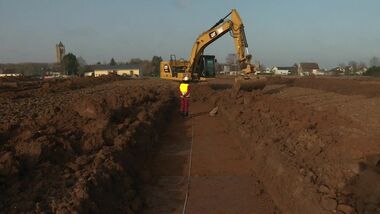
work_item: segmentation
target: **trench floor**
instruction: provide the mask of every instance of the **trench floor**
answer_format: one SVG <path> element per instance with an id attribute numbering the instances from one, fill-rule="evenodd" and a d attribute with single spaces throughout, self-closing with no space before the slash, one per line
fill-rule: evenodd
<path id="1" fill-rule="evenodd" d="M 262 214 L 269 213 L 279 213 L 273 201 L 260 180 L 256 176 L 251 167 L 251 160 L 246 157 L 241 147 L 237 135 L 230 129 L 220 116 L 211 117 L 207 114 L 210 110 L 208 105 L 200 102 L 190 103 L 191 117 L 184 119 L 175 113 L 154 154 L 150 164 L 150 169 L 152 180 L 144 189 L 146 208 L 144 213 L 182 213 L 187 190 L 189 159 L 190 150 L 192 141 L 192 164 L 186 213 L 258 213 Z"/>

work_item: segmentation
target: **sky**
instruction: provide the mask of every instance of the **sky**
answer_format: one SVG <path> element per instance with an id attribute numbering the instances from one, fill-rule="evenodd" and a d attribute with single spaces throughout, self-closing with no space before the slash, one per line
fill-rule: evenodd
<path id="1" fill-rule="evenodd" d="M 351 60 L 368 62 L 371 57 L 380 56 L 380 0 L 375 0 L 209 0 L 63 0 L 0 0 L 0 63 L 37 62 L 55 62 L 55 44 L 61 40 L 66 47 L 66 52 L 71 52 L 85 59 L 88 63 L 109 62 L 112 57 L 121 63 L 134 58 L 150 59 L 155 55 L 168 59 L 171 53 L 180 58 L 188 59 L 193 44 L 197 36 L 208 29 L 233 8 L 237 9 L 244 23 L 250 51 L 254 59 L 268 66 L 288 66 L 298 62 L 318 62 L 322 67 L 329 68 Z M 215 55 L 220 62 L 224 62 L 227 54 L 235 52 L 232 38 L 227 34 L 206 48 L 205 53 Z"/>

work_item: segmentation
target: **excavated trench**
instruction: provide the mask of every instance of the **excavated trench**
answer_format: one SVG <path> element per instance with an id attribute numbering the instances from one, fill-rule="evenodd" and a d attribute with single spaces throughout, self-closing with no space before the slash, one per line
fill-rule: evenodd
<path id="1" fill-rule="evenodd" d="M 57 90 L 45 92 L 38 99 L 31 93 L 20 96 L 16 93 L 0 99 L 2 120 L 0 124 L 0 211 L 8 213 L 33 212 L 146 213 L 259 213 L 310 213 L 380 213 L 379 167 L 380 149 L 376 143 L 379 137 L 375 131 L 371 134 L 368 130 L 375 129 L 377 122 L 366 126 L 333 108 L 313 106 L 322 100 L 318 97 L 308 105 L 304 97 L 317 96 L 330 97 L 345 103 L 350 97 L 345 95 L 327 94 L 315 90 L 305 95 L 299 93 L 308 89 L 294 87 L 305 83 L 286 79 L 272 83 L 262 91 L 234 93 L 226 79 L 214 84 L 198 84 L 193 86 L 190 118 L 183 118 L 177 113 L 176 84 L 160 81 L 117 81 L 92 87 L 71 90 Z M 218 106 L 217 116 L 211 117 L 208 112 Z M 376 104 L 376 98 L 369 98 L 364 102 Z M 357 146 L 357 142 L 368 146 L 368 151 Z M 335 93 L 342 91 L 336 87 L 332 89 Z M 28 113 L 22 110 L 29 105 Z M 310 87 L 323 86 L 313 83 Z M 371 183 L 371 189 L 364 184 Z M 335 105 L 335 100 L 328 101 Z"/>
<path id="2" fill-rule="evenodd" d="M 355 119 L 377 111 L 373 106 L 380 101 L 370 93 L 370 98 L 363 97 L 361 102 L 369 104 L 367 113 L 353 115 L 339 111 L 341 102 L 358 98 L 348 96 L 350 88 L 346 88 L 347 82 L 333 79 L 327 81 L 309 78 L 310 84 L 297 88 L 307 80 L 297 81 L 285 79 L 272 82 L 264 91 L 244 92 L 235 93 L 227 83 L 219 80 L 214 84 L 199 84 L 193 86 L 191 107 L 192 117 L 182 121 L 179 117 L 165 132 L 161 147 L 156 149 L 156 155 L 153 159 L 152 177 L 154 181 L 145 191 L 147 197 L 145 213 L 175 213 L 182 212 L 186 194 L 189 194 L 185 213 L 306 213 L 353 213 L 380 213 L 379 178 L 380 149 L 376 143 L 379 138 L 378 133 L 370 131 L 377 129 L 379 121 L 370 122 L 367 118 Z M 187 171 L 189 164 L 188 156 L 191 147 L 193 141 L 192 162 L 189 190 L 187 190 Z M 350 84 L 360 89 L 352 93 L 362 93 L 367 96 L 363 86 L 354 82 Z M 218 113 L 216 117 L 209 117 L 208 112 L 218 105 Z M 327 91 L 313 91 L 300 95 L 301 93 L 317 86 Z M 308 106 L 304 97 L 310 97 L 315 100 Z M 289 93 L 295 93 L 295 97 L 286 98 Z M 322 98 L 314 98 L 318 93 Z M 334 87 L 330 86 L 331 81 L 335 83 Z"/>
<path id="3" fill-rule="evenodd" d="M 280 213 L 264 186 L 251 167 L 249 158 L 243 152 L 237 135 L 218 117 L 210 117 L 208 113 L 210 109 L 209 105 L 199 101 L 192 101 L 191 106 L 191 117 L 185 119 L 175 114 L 169 126 L 164 133 L 150 163 L 151 180 L 144 188 L 144 194 L 146 198 L 146 206 L 143 213 L 253 213 Z M 190 162 L 190 152 L 191 154 L 191 165 Z M 189 174 L 190 164 L 191 169 Z"/>

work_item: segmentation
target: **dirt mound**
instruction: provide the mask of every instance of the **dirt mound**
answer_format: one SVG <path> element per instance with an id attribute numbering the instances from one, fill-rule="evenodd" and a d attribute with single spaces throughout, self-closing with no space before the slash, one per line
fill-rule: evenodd
<path id="1" fill-rule="evenodd" d="M 269 93 L 258 91 L 250 93 L 242 92 L 235 94 L 230 89 L 222 90 L 213 90 L 205 86 L 194 87 L 193 95 L 195 100 L 202 100 L 210 104 L 210 109 L 217 104 L 221 115 L 232 127 L 240 132 L 244 147 L 255 163 L 254 169 L 282 211 L 292 213 L 304 213 L 305 209 L 314 213 L 343 212 L 375 213 L 379 211 L 380 203 L 379 185 L 380 177 L 378 165 L 380 158 L 380 148 L 373 143 L 380 138 L 362 133 L 361 125 L 337 111 L 334 107 L 322 111 L 318 111 L 312 107 L 300 102 L 288 99 L 282 99 Z M 270 84 L 282 84 L 300 87 L 317 88 L 323 90 L 346 94 L 354 94 L 358 93 L 373 96 L 377 93 L 366 89 L 360 90 L 361 85 L 367 85 L 372 83 L 353 80 L 326 80 L 312 78 L 314 79 L 283 79 L 271 80 Z M 330 86 L 333 82 L 338 84 Z M 346 89 L 352 83 L 352 87 Z M 357 93 L 354 89 L 360 89 Z"/>
<path id="2" fill-rule="evenodd" d="M 305 78 L 289 77 L 272 77 L 268 79 L 268 84 L 285 84 L 290 87 L 295 87 L 310 88 L 315 89 L 332 92 L 340 94 L 349 95 L 363 95 L 369 97 L 380 97 L 380 78 L 367 78 L 363 77 L 351 78 L 322 77 L 309 77 Z"/>
<path id="3" fill-rule="evenodd" d="M 30 92 L 31 96 L 16 99 L 2 97 L 1 106 L 0 137 L 1 141 L 0 152 L 0 210 L 9 213 L 32 212 L 123 212 L 130 213 L 137 212 L 142 206 L 142 201 L 138 191 L 139 165 L 144 162 L 145 155 L 152 145 L 156 141 L 166 119 L 166 113 L 172 106 L 173 91 L 170 85 L 157 81 L 137 81 L 131 80 L 112 82 L 105 85 L 103 81 L 92 83 L 79 80 L 66 81 L 47 87 L 49 92 L 36 99 L 34 93 L 39 91 Z M 92 85 L 99 85 L 94 87 L 88 87 Z"/>
<path id="4" fill-rule="evenodd" d="M 106 76 L 102 77 L 96 77 L 98 78 L 90 77 L 82 78 L 76 77 L 65 79 L 50 79 L 44 80 L 28 78 L 16 78 L 0 80 L 0 96 L 3 98 L 13 98 L 13 99 L 29 97 L 38 97 L 47 93 L 55 93 L 95 86 L 98 85 L 115 81 L 128 79 L 127 77 L 113 76 Z"/>

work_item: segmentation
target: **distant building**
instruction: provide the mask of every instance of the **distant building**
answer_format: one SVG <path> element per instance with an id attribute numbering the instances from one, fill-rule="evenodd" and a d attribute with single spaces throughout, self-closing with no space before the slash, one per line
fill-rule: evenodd
<path id="1" fill-rule="evenodd" d="M 22 74 L 18 73 L 16 73 L 16 71 L 8 69 L 9 70 L 4 70 L 0 69 L 0 77 L 15 77 L 22 76 Z"/>
<path id="2" fill-rule="evenodd" d="M 363 75 L 369 69 L 365 66 L 362 66 L 355 68 L 352 66 L 343 66 L 345 67 L 340 66 L 332 69 L 327 72 L 330 75 L 342 75 L 340 76 L 347 75 Z"/>
<path id="3" fill-rule="evenodd" d="M 295 68 L 293 67 L 273 67 L 272 69 L 272 73 L 276 75 L 290 75 L 292 70 Z"/>
<path id="4" fill-rule="evenodd" d="M 91 76 L 97 77 L 105 75 L 116 75 L 123 76 L 138 77 L 142 76 L 140 69 L 138 66 L 122 65 L 111 66 L 107 65 L 96 65 L 94 68 L 94 70 L 91 75 L 91 72 L 86 73 L 85 76 Z"/>
<path id="5" fill-rule="evenodd" d="M 94 72 L 92 71 L 90 72 L 86 72 L 83 74 L 85 77 L 89 77 L 94 76 Z"/>
<path id="6" fill-rule="evenodd" d="M 61 41 L 59 44 L 56 44 L 56 63 L 61 64 L 63 60 L 63 58 L 65 55 L 65 47 L 62 43 Z"/>
<path id="7" fill-rule="evenodd" d="M 309 62 L 303 62 L 299 64 L 295 64 L 296 69 L 296 73 L 299 75 L 303 76 L 316 75 L 323 75 L 323 72 L 320 72 L 320 68 L 318 64 L 319 63 Z"/>
<path id="8" fill-rule="evenodd" d="M 356 69 L 358 70 L 354 73 L 357 75 L 362 75 L 366 73 L 368 69 L 368 68 L 363 66 L 363 67 Z"/>
<path id="9" fill-rule="evenodd" d="M 326 75 L 337 76 L 346 74 L 345 73 L 345 68 L 340 66 L 333 68 L 326 72 Z"/>
<path id="10" fill-rule="evenodd" d="M 365 66 L 355 66 L 355 67 L 350 65 L 345 67 L 344 68 L 344 75 L 362 75 L 369 69 Z"/>
<path id="11" fill-rule="evenodd" d="M 63 78 L 67 78 L 70 76 L 66 75 L 64 75 L 60 72 L 51 70 L 49 71 L 48 71 L 44 74 L 43 78 L 46 79 L 50 79 Z"/>
<path id="12" fill-rule="evenodd" d="M 234 76 L 240 74 L 241 72 L 238 65 L 233 64 L 229 65 L 225 64 L 224 66 L 223 64 L 223 70 L 219 73 L 222 75 L 229 75 Z"/>

